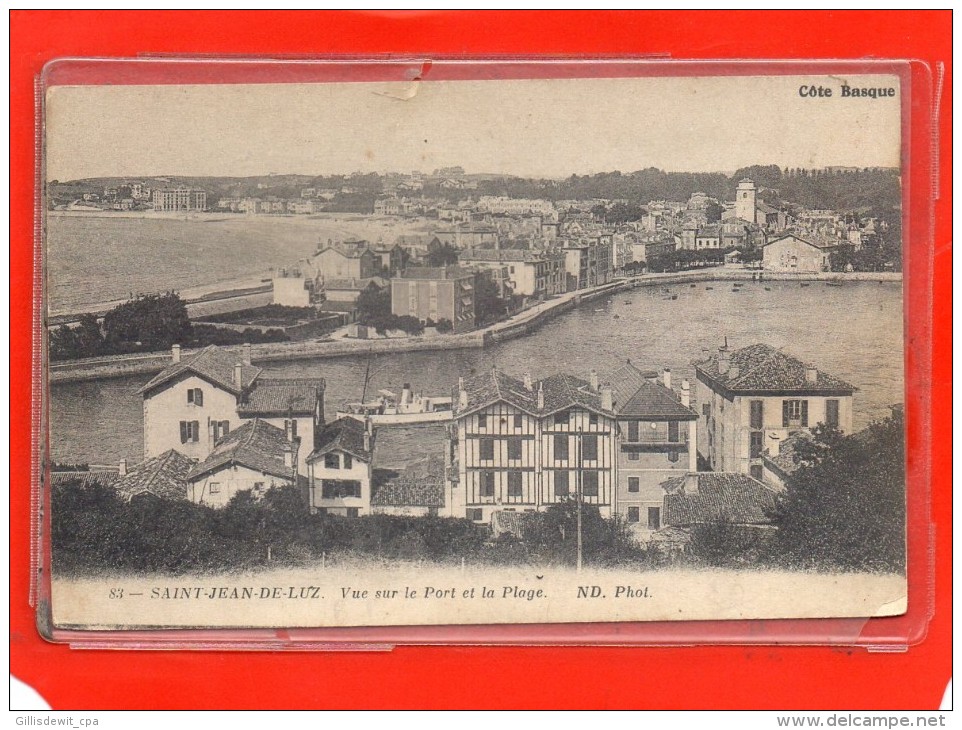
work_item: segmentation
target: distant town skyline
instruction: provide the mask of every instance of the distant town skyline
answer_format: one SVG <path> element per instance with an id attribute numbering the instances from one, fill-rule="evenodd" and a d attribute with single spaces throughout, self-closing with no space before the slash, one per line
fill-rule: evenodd
<path id="1" fill-rule="evenodd" d="M 728 174 L 753 164 L 776 164 L 781 168 L 899 167 L 901 150 L 900 100 L 897 76 L 824 77 L 775 76 L 381 83 L 53 87 L 46 96 L 46 179 L 68 180 L 103 177 L 243 177 L 277 175 L 348 175 L 354 172 L 387 174 L 461 166 L 468 173 L 557 179 L 619 170 L 624 173 L 653 167 L 669 172 Z M 896 95 L 876 98 L 808 98 L 798 92 L 803 85 L 838 86 L 843 83 L 856 87 L 893 87 Z"/>

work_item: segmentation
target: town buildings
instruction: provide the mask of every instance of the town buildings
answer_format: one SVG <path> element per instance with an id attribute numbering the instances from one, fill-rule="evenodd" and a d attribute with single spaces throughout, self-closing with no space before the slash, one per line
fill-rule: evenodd
<path id="1" fill-rule="evenodd" d="M 770 241 L 763 249 L 762 268 L 769 271 L 800 273 L 816 273 L 830 270 L 831 254 L 838 249 L 838 241 L 827 241 L 823 239 L 805 238 L 792 233 Z"/>
<path id="2" fill-rule="evenodd" d="M 450 321 L 455 333 L 474 329 L 476 320 L 476 273 L 457 266 L 443 267 L 409 267 L 397 277 L 391 280 L 391 291 L 392 313 L 398 316 L 412 316 L 424 322 L 446 320 Z"/>
<path id="3" fill-rule="evenodd" d="M 796 431 L 809 430 L 821 423 L 837 428 L 844 433 L 851 433 L 854 386 L 767 344 L 755 344 L 732 351 L 724 347 L 706 359 L 696 363 L 696 400 L 700 409 L 698 452 L 708 467 L 715 471 L 749 474 L 759 480 L 763 475 L 763 456 L 766 450 L 778 453 L 778 443 L 786 440 Z"/>
<path id="4" fill-rule="evenodd" d="M 566 292 L 565 265 L 564 255 L 559 251 L 551 249 L 542 251 L 521 249 L 469 249 L 459 254 L 459 261 L 464 264 L 494 270 L 507 267 L 512 290 L 514 294 L 541 299 Z"/>
<path id="5" fill-rule="evenodd" d="M 320 512 L 352 517 L 371 513 L 372 468 L 374 445 L 374 432 L 369 423 L 350 417 L 343 417 L 326 425 L 319 433 L 316 447 L 307 458 L 307 470 L 309 481 L 309 505 L 312 513 Z"/>
<path id="6" fill-rule="evenodd" d="M 381 260 L 371 249 L 370 244 L 366 241 L 355 239 L 347 239 L 339 242 L 328 241 L 312 256 L 310 261 L 318 277 L 323 281 L 330 279 L 366 279 L 381 274 Z"/>
<path id="7" fill-rule="evenodd" d="M 203 190 L 185 187 L 180 187 L 153 189 L 152 194 L 153 210 L 161 212 L 173 212 L 202 211 L 207 209 L 207 193 Z"/>

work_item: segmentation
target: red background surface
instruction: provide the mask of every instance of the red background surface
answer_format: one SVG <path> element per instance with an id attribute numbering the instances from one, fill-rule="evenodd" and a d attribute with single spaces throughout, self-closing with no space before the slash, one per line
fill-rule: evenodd
<path id="1" fill-rule="evenodd" d="M 950 673 L 951 555 L 951 379 L 951 122 L 951 16 L 949 12 L 418 12 L 13 12 L 11 22 L 11 672 L 36 688 L 56 709 L 159 708 L 533 707 L 570 708 L 724 709 L 937 708 Z M 925 639 L 902 654 L 872 654 L 864 650 L 817 647 L 400 647 L 389 653 L 305 653 L 80 651 L 44 642 L 37 633 L 28 597 L 31 300 L 34 172 L 33 80 L 47 61 L 64 56 L 131 57 L 146 54 L 298 56 L 381 53 L 429 55 L 666 55 L 688 59 L 787 58 L 903 58 L 947 65 L 939 119 L 940 198 L 934 202 L 933 363 L 930 374 L 932 413 L 932 527 L 934 531 L 936 612 Z M 925 170 L 910 170 L 912 181 L 926 177 Z M 912 256 L 929 257 L 933 252 L 912 248 Z"/>

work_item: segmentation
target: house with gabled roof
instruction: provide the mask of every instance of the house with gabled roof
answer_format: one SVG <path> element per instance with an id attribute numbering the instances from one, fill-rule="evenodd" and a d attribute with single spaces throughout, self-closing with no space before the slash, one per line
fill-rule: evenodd
<path id="1" fill-rule="evenodd" d="M 702 472 L 682 475 L 663 482 L 665 521 L 666 526 L 687 529 L 700 525 L 725 525 L 733 527 L 771 528 L 778 494 L 777 490 L 748 475 L 728 473 Z"/>
<path id="2" fill-rule="evenodd" d="M 726 346 L 696 364 L 696 399 L 700 409 L 698 429 L 698 452 L 712 470 L 748 474 L 760 480 L 764 474 L 763 455 L 766 450 L 773 451 L 796 431 L 809 430 L 821 423 L 837 428 L 843 433 L 852 433 L 854 386 L 838 377 L 767 344 L 758 343 L 732 351 Z"/>
<path id="3" fill-rule="evenodd" d="M 788 234 L 769 241 L 762 249 L 762 268 L 767 271 L 797 273 L 816 273 L 831 270 L 831 254 L 837 251 L 840 241 L 811 236 L 804 237 L 794 234 Z"/>
<path id="4" fill-rule="evenodd" d="M 272 487 L 296 485 L 306 488 L 306 483 L 298 476 L 298 452 L 302 441 L 293 435 L 291 429 L 282 429 L 256 417 L 220 439 L 206 458 L 193 465 L 187 475 L 188 495 L 192 502 L 223 508 L 240 491 L 250 491 L 258 497 Z"/>
<path id="5" fill-rule="evenodd" d="M 495 369 L 459 380 L 449 447 L 452 458 L 446 503 L 447 514 L 490 523 L 494 511 L 534 511 L 580 494 L 585 504 L 596 506 L 604 516 L 611 515 L 613 504 L 616 426 L 611 389 L 600 388 L 596 378 L 586 380 L 567 374 L 556 374 L 535 382 L 528 373 L 520 380 Z"/>
<path id="6" fill-rule="evenodd" d="M 615 512 L 624 517 L 638 538 L 647 539 L 664 525 L 662 482 L 667 478 L 697 470 L 696 448 L 697 414 L 691 407 L 691 390 L 688 380 L 681 380 L 679 391 L 673 390 L 672 373 L 669 367 L 660 372 L 641 370 L 629 361 L 602 379 L 613 390 L 613 403 L 618 431 L 616 468 Z"/>
<path id="7" fill-rule="evenodd" d="M 374 436 L 370 421 L 363 422 L 355 418 L 346 416 L 329 423 L 319 432 L 315 448 L 306 459 L 309 485 L 309 503 L 312 514 L 318 512 L 353 517 L 370 514 Z"/>
<path id="8" fill-rule="evenodd" d="M 132 467 L 123 475 L 118 477 L 111 485 L 124 499 L 128 501 L 137 496 L 147 494 L 166 500 L 187 500 L 189 496 L 187 476 L 196 464 L 194 460 L 173 449 L 169 450 L 160 455 L 146 460 Z"/>
<path id="9" fill-rule="evenodd" d="M 305 438 L 307 454 L 313 447 L 314 434 L 324 420 L 323 405 L 325 383 L 323 378 L 271 378 L 262 368 L 251 365 L 251 346 L 244 346 L 240 355 L 212 345 L 183 357 L 180 345 L 173 345 L 171 363 L 138 391 L 143 398 L 144 420 L 144 458 L 151 459 L 173 449 L 192 459 L 204 460 L 219 440 L 251 419 L 263 419 L 282 429 L 290 425 L 295 435 Z"/>

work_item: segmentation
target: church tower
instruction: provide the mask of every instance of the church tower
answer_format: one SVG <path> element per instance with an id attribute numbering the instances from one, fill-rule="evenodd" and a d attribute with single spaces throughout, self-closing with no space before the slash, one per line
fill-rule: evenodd
<path id="1" fill-rule="evenodd" d="M 754 183 L 751 179 L 745 178 L 740 181 L 737 186 L 736 191 L 735 213 L 737 217 L 752 223 L 756 223 L 756 188 Z"/>

